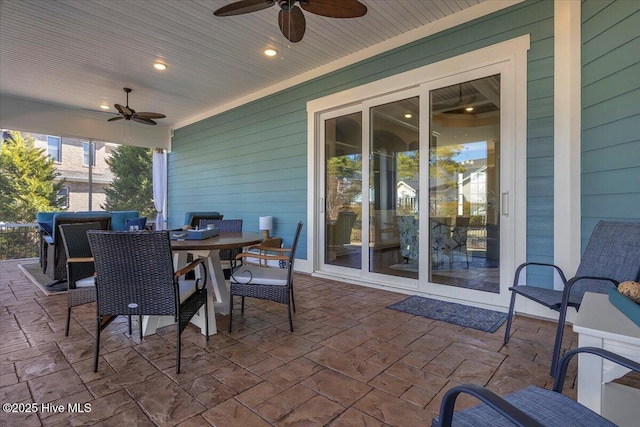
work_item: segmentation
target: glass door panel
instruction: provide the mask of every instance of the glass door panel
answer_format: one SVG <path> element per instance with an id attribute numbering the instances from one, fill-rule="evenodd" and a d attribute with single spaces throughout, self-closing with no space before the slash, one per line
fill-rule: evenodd
<path id="1" fill-rule="evenodd" d="M 362 259 L 362 114 L 359 112 L 326 120 L 324 129 L 325 137 L 325 237 L 324 260 L 325 264 L 333 265 L 357 269 L 361 269 Z"/>
<path id="2" fill-rule="evenodd" d="M 372 107 L 370 111 L 369 196 L 369 272 L 417 279 L 419 260 L 418 240 L 419 155 L 419 98 L 418 96 Z"/>
<path id="3" fill-rule="evenodd" d="M 430 282 L 459 287 L 498 293 L 500 289 L 499 251 L 500 247 L 499 219 L 500 169 L 500 75 L 495 75 L 430 91 L 430 125 L 431 133 L 429 151 L 429 233 Z"/>

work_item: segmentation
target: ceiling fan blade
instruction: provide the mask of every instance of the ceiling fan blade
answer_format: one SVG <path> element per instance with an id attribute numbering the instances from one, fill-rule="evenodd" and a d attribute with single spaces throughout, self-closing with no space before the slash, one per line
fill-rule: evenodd
<path id="1" fill-rule="evenodd" d="M 127 107 L 129 106 L 123 106 L 119 104 L 114 104 L 115 107 L 120 113 L 121 114 L 125 116 L 128 116 L 132 114 L 132 111 Z"/>
<path id="2" fill-rule="evenodd" d="M 156 122 L 152 120 L 147 118 L 143 118 L 135 116 L 131 119 L 139 123 L 150 125 L 156 125 Z"/>
<path id="3" fill-rule="evenodd" d="M 304 35 L 306 27 L 306 21 L 301 9 L 297 6 L 295 6 L 288 11 L 280 10 L 278 18 L 280 28 L 282 33 L 290 42 L 295 43 L 301 41 Z"/>
<path id="4" fill-rule="evenodd" d="M 214 16 L 230 16 L 248 13 L 258 11 L 272 6 L 276 2 L 273 0 L 242 0 L 226 5 L 214 11 Z"/>
<path id="5" fill-rule="evenodd" d="M 109 122 L 114 121 L 115 121 L 123 119 L 123 116 L 119 116 L 115 117 L 108 119 Z"/>
<path id="6" fill-rule="evenodd" d="M 364 16 L 367 12 L 367 8 L 364 4 L 357 0 L 309 0 L 306 2 L 300 2 L 300 6 L 307 12 L 322 16 L 333 18 L 352 18 Z"/>
<path id="7" fill-rule="evenodd" d="M 155 119 L 159 119 L 164 118 L 167 116 L 166 115 L 158 113 L 148 112 L 137 112 L 136 114 L 135 112 L 135 117 L 140 118 Z"/>

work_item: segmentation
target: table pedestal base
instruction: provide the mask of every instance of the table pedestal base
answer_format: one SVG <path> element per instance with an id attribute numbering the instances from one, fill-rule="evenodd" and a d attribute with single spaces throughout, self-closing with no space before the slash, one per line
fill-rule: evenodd
<path id="1" fill-rule="evenodd" d="M 207 281 L 208 303 L 209 335 L 213 335 L 217 333 L 215 313 L 226 315 L 229 313 L 229 293 L 227 289 L 225 279 L 219 256 L 219 250 L 190 250 L 188 251 L 174 251 L 174 270 L 187 264 L 187 253 L 191 253 L 194 257 L 206 259 L 208 275 Z M 144 336 L 155 333 L 158 328 L 175 324 L 173 317 L 169 316 L 143 316 L 142 327 Z M 203 336 L 206 332 L 204 310 L 203 306 L 198 313 L 192 318 L 191 323 L 199 327 Z M 200 270 L 196 269 L 196 277 L 200 277 Z"/>

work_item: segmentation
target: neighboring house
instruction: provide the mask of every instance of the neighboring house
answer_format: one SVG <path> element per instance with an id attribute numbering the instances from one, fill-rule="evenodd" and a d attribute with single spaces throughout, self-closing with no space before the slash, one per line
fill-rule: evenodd
<path id="1" fill-rule="evenodd" d="M 61 196 L 65 197 L 66 203 L 61 207 L 68 211 L 102 210 L 101 206 L 106 202 L 105 190 L 114 178 L 106 162 L 118 144 L 99 142 L 83 139 L 31 133 L 35 140 L 35 146 L 44 149 L 49 156 L 54 160 L 56 170 L 60 175 L 57 180 L 64 180 L 64 186 L 61 192 Z"/>

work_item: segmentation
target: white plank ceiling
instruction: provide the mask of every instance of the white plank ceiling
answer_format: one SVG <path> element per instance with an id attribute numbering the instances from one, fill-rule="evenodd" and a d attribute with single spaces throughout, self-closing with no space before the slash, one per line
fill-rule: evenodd
<path id="1" fill-rule="evenodd" d="M 232 1 L 228 0 L 0 0 L 0 95 L 54 104 L 70 108 L 98 110 L 101 103 L 109 104 L 114 114 L 114 103 L 126 104 L 123 87 L 133 88 L 128 104 L 137 111 L 150 111 L 166 114 L 168 118 L 157 121 L 167 126 L 180 126 L 251 97 L 298 82 L 318 69 L 327 71 L 353 59 L 365 57 L 391 41 L 414 34 L 434 22 L 476 12 L 489 3 L 481 0 L 363 0 L 369 11 L 364 17 L 355 19 L 330 19 L 304 12 L 308 28 L 302 42 L 290 44 L 282 37 L 277 24 L 278 6 L 252 13 L 230 17 L 214 17 L 213 11 Z M 262 52 L 269 46 L 281 52 L 274 58 L 265 57 Z M 157 59 L 169 67 L 160 73 L 151 66 Z"/>

